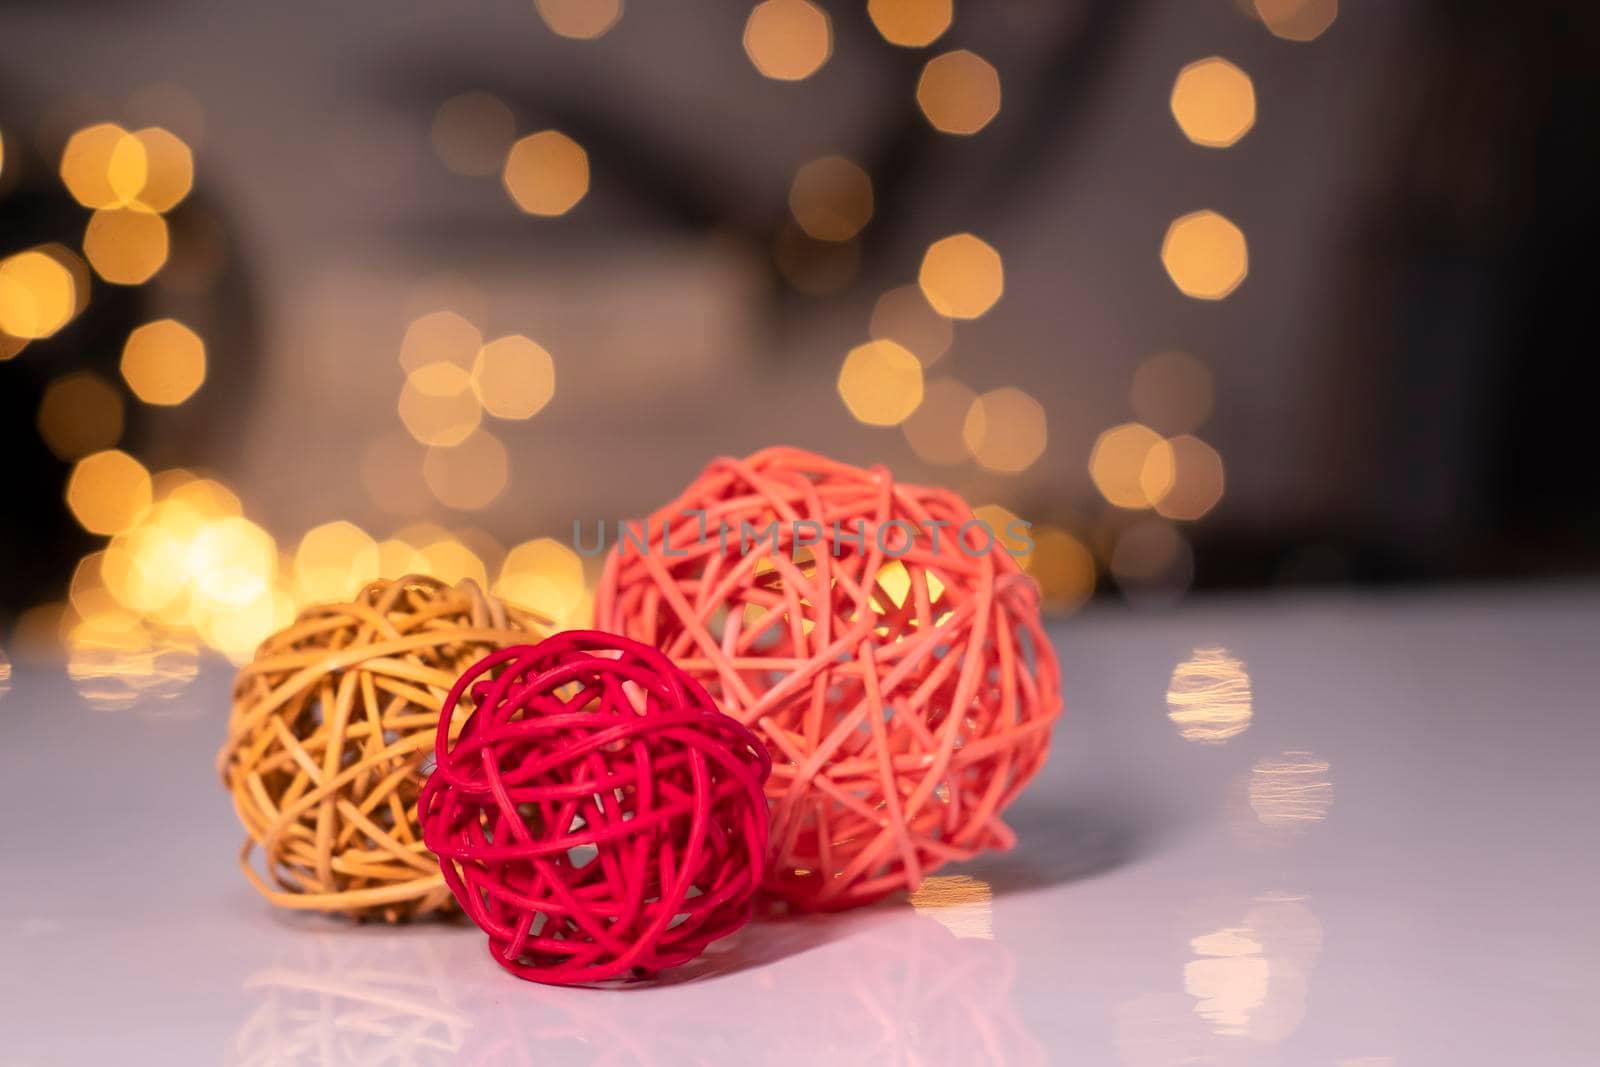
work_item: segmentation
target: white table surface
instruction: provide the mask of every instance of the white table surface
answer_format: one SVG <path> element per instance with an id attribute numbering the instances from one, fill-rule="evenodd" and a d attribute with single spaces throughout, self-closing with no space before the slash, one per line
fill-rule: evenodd
<path id="1" fill-rule="evenodd" d="M 1069 702 L 1048 768 L 1011 813 L 1019 848 L 949 869 L 919 908 L 898 899 L 857 913 L 754 924 L 669 981 L 624 991 L 544 988 L 502 974 L 470 925 L 361 926 L 272 910 L 234 867 L 241 833 L 211 767 L 224 728 L 229 670 L 214 663 L 177 699 L 110 712 L 88 705 L 56 666 L 19 666 L 0 705 L 0 1064 L 108 1063 L 891 1064 L 1553 1064 L 1600 1063 L 1600 924 L 1595 877 L 1600 874 L 1600 588 L 1588 587 L 1200 600 L 1158 616 L 1102 605 L 1054 626 Z M 1219 745 L 1185 740 L 1166 712 L 1169 677 L 1195 649 L 1221 646 L 1245 663 L 1255 711 L 1248 729 Z"/>

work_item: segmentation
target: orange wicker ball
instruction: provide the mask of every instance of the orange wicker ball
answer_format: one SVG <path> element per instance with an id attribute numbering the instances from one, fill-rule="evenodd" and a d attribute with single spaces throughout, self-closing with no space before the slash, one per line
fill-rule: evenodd
<path id="1" fill-rule="evenodd" d="M 596 594 L 596 626 L 656 645 L 706 687 L 723 711 L 758 732 L 774 760 L 767 790 L 773 813 L 766 887 L 804 909 L 846 908 L 918 885 L 923 876 L 949 861 L 1015 843 L 1000 814 L 1043 764 L 1060 706 L 1058 663 L 1041 625 L 1038 590 L 988 527 L 952 492 L 898 484 L 884 468 L 861 469 L 795 449 L 773 447 L 747 458 L 715 460 L 673 503 L 618 533 Z"/>
<path id="2" fill-rule="evenodd" d="M 311 606 L 291 626 L 266 639 L 235 680 L 228 738 L 218 758 L 218 768 L 247 834 L 239 862 L 250 882 L 276 906 L 341 913 L 352 918 L 396 921 L 455 908 L 434 856 L 424 846 L 416 805 L 445 697 L 462 671 L 491 651 L 542 637 L 549 629 L 547 621 L 488 596 L 469 580 L 453 588 L 433 578 L 412 576 L 370 583 L 352 602 Z M 253 853 L 261 848 L 266 875 L 257 868 Z"/>

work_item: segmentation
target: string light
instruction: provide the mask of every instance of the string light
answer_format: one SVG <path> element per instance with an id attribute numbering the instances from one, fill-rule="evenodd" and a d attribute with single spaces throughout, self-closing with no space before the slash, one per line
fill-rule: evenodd
<path id="1" fill-rule="evenodd" d="M 886 42 L 903 47 L 912 48 L 927 46 L 941 36 L 950 26 L 953 18 L 953 0 L 869 0 L 867 7 L 869 17 Z"/>
<path id="2" fill-rule="evenodd" d="M 1170 225 L 1162 245 L 1161 260 L 1175 286 L 1186 295 L 1196 299 L 1220 300 L 1231 294 L 1248 275 L 1248 252 L 1244 235 L 1234 223 L 1214 211 L 1200 210 L 1180 217 Z"/>
<path id="3" fill-rule="evenodd" d="M 517 206 L 527 214 L 549 217 L 560 216 L 571 210 L 587 194 L 590 178 L 588 156 L 584 149 L 568 136 L 556 130 L 545 130 L 522 138 L 513 144 L 507 156 L 502 176 L 504 186 Z"/>
<path id="4" fill-rule="evenodd" d="M 1236 143 L 1253 127 L 1256 115 L 1256 102 L 1252 81 L 1246 73 L 1225 59 L 1213 56 L 1190 63 L 1181 69 L 1174 83 L 1169 103 L 1174 118 L 1185 136 L 1196 145 L 1224 149 Z"/>
<path id="5" fill-rule="evenodd" d="M 923 379 L 921 365 L 912 353 L 892 341 L 872 341 L 851 349 L 842 366 L 837 381 L 838 392 L 852 416 L 867 425 L 888 426 L 899 424 L 914 412 L 923 399 Z"/>
<path id="6" fill-rule="evenodd" d="M 973 135 L 987 126 L 999 112 L 1001 105 L 1001 91 L 998 73 L 991 64 L 971 51 L 963 49 L 941 54 L 926 64 L 916 87 L 917 102 L 928 122 L 940 132 L 958 135 Z"/>
<path id="7" fill-rule="evenodd" d="M 169 406 L 181 404 L 192 396 L 205 381 L 207 367 L 205 347 L 201 339 L 186 326 L 174 319 L 162 319 L 137 328 L 130 335 L 124 347 L 120 364 L 121 373 L 133 393 L 146 404 Z"/>
<path id="8" fill-rule="evenodd" d="M 743 47 L 751 62 L 761 74 L 770 79 L 785 81 L 799 81 L 811 76 L 826 63 L 831 53 L 832 42 L 830 19 L 821 8 L 805 0 L 765 0 L 750 11 L 743 34 Z"/>
<path id="9" fill-rule="evenodd" d="M 993 247 L 971 233 L 960 233 L 936 241 L 927 250 L 920 266 L 918 282 L 930 306 L 948 318 L 975 319 L 987 313 L 1000 298 L 1004 289 L 1004 272 L 1001 257 Z"/>

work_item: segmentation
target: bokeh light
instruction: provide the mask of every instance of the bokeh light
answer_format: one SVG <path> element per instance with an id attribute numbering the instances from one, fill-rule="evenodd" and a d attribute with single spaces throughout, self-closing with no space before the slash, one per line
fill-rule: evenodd
<path id="1" fill-rule="evenodd" d="M 124 405 L 121 395 L 115 387 L 92 371 L 77 371 L 52 381 L 43 392 L 37 417 L 37 428 L 47 447 L 60 459 L 71 461 L 94 452 L 112 448 L 120 440 L 124 426 Z"/>
<path id="2" fill-rule="evenodd" d="M 583 604 L 586 590 L 581 558 L 570 547 L 550 538 L 540 538 L 514 546 L 506 556 L 491 592 L 507 601 L 530 609 L 561 623 L 575 621 L 570 618 Z"/>
<path id="3" fill-rule="evenodd" d="M 401 345 L 399 357 L 400 366 L 409 374 L 431 363 L 449 363 L 467 372 L 473 368 L 483 344 L 481 332 L 470 321 L 453 311 L 441 310 L 419 316 L 408 326 Z"/>
<path id="4" fill-rule="evenodd" d="M 1097 570 L 1093 554 L 1079 539 L 1059 527 L 1042 525 L 1031 528 L 1030 535 L 1035 547 L 1027 559 L 1026 570 L 1039 584 L 1045 608 L 1056 613 L 1069 613 L 1077 609 L 1093 595 L 1096 586 Z"/>
<path id="5" fill-rule="evenodd" d="M 492 416 L 503 419 L 527 419 L 539 412 L 555 394 L 555 375 L 553 359 L 544 348 L 525 336 L 510 335 L 492 341 L 480 350 L 474 363 L 471 378 L 473 388 L 485 411 Z"/>
<path id="6" fill-rule="evenodd" d="M 873 190 L 870 178 L 856 163 L 835 154 L 806 163 L 797 172 L 790 188 L 789 205 L 793 217 L 805 233 L 818 240 L 838 242 L 851 239 L 867 224 L 873 213 Z"/>
<path id="7" fill-rule="evenodd" d="M 872 341 L 852 349 L 844 361 L 837 380 L 837 389 L 847 408 L 858 421 L 871 425 L 890 426 L 902 422 L 916 410 L 923 398 L 924 387 L 921 364 L 910 351 L 891 341 Z"/>
<path id="8" fill-rule="evenodd" d="M 139 207 L 97 209 L 88 222 L 83 242 L 84 255 L 98 275 L 107 282 L 123 285 L 138 285 L 148 281 L 166 262 L 169 249 L 168 227 L 162 216 Z"/>
<path id="9" fill-rule="evenodd" d="M 459 445 L 478 428 L 482 417 L 482 408 L 473 386 L 471 372 L 453 362 L 433 362 L 419 367 L 407 376 L 398 400 L 398 414 L 407 431 L 421 444 L 443 447 Z"/>
<path id="10" fill-rule="evenodd" d="M 867 7 L 869 17 L 886 42 L 903 47 L 914 48 L 929 45 L 948 29 L 953 19 L 953 0 L 869 0 Z"/>
<path id="11" fill-rule="evenodd" d="M 992 246 L 971 233 L 959 233 L 934 242 L 925 253 L 919 269 L 918 283 L 928 303 L 943 316 L 956 319 L 975 319 L 987 313 L 1000 298 L 1004 290 L 1004 270 L 1000 255 Z"/>
<path id="12" fill-rule="evenodd" d="M 145 185 L 147 178 L 147 162 L 144 145 L 121 126 L 110 123 L 101 123 L 76 131 L 67 141 L 63 151 L 59 172 L 68 192 L 84 207 L 95 209 L 123 207 L 133 202 Z"/>
<path id="13" fill-rule="evenodd" d="M 22 340 L 45 338 L 52 335 L 68 322 L 79 308 L 78 286 L 70 269 L 59 260 L 42 249 L 34 249 L 9 256 L 0 261 L 0 332 Z"/>
<path id="14" fill-rule="evenodd" d="M 994 119 L 1001 107 L 1001 90 L 998 72 L 990 63 L 969 50 L 959 49 L 933 58 L 926 64 L 916 87 L 917 102 L 928 122 L 938 131 L 959 135 L 971 135 L 980 131 Z"/>
<path id="15" fill-rule="evenodd" d="M 1213 375 L 1204 362 L 1186 352 L 1172 350 L 1153 354 L 1141 362 L 1134 372 L 1129 394 L 1130 406 L 1139 419 L 1163 434 L 1178 434 L 1192 432 L 1204 424 L 1212 412 L 1214 392 Z"/>
<path id="16" fill-rule="evenodd" d="M 1188 139 L 1198 145 L 1221 148 L 1235 144 L 1252 128 L 1256 117 L 1256 100 L 1252 82 L 1248 74 L 1227 60 L 1214 56 L 1188 63 L 1181 69 L 1174 83 L 1169 102 L 1171 111 L 1178 125 Z"/>
<path id="17" fill-rule="evenodd" d="M 940 378 L 928 382 L 924 389 L 922 402 L 902 423 L 902 431 L 916 455 L 925 462 L 940 465 L 954 465 L 972 456 L 962 430 L 977 395 L 960 381 L 950 378 Z"/>
<path id="18" fill-rule="evenodd" d="M 744 28 L 743 47 L 751 62 L 762 75 L 775 80 L 796 81 L 809 77 L 827 62 L 832 50 L 831 26 L 828 15 L 818 6 L 805 0 L 765 0 L 752 9 Z"/>
<path id="19" fill-rule="evenodd" d="M 973 508 L 974 517 L 984 523 L 993 531 L 996 544 L 1014 557 L 1020 567 L 1026 568 L 1030 563 L 1034 548 L 1028 533 L 1029 528 L 1013 511 L 999 504 L 984 504 Z"/>
<path id="20" fill-rule="evenodd" d="M 1221 500 L 1225 485 L 1224 467 L 1221 457 L 1214 448 L 1192 435 L 1181 435 L 1168 441 L 1173 461 L 1172 475 L 1164 492 L 1152 496 L 1156 512 L 1167 518 L 1182 520 L 1196 520 L 1207 514 Z M 1141 485 L 1148 493 L 1154 490 L 1157 479 L 1152 476 L 1153 467 L 1148 463 L 1141 477 Z"/>
<path id="21" fill-rule="evenodd" d="M 1201 210 L 1182 216 L 1174 221 L 1167 230 L 1161 249 L 1161 257 L 1164 267 L 1178 289 L 1186 295 L 1197 299 L 1220 300 L 1231 294 L 1248 275 L 1248 254 L 1246 240 L 1241 230 L 1224 216 L 1209 210 Z"/>
<path id="22" fill-rule="evenodd" d="M 359 527 L 349 522 L 340 520 L 322 524 L 308 531 L 301 540 L 294 555 L 294 589 L 298 601 L 304 604 L 350 600 L 365 584 L 380 576 L 380 557 L 376 541 Z"/>
<path id="23" fill-rule="evenodd" d="M 509 462 L 505 447 L 495 436 L 481 429 L 475 429 L 452 446 L 429 448 L 423 462 L 423 478 L 436 499 L 445 506 L 460 510 L 478 510 L 488 506 L 504 491 L 508 480 Z"/>
<path id="24" fill-rule="evenodd" d="M 622 16 L 624 8 L 623 0 L 535 0 L 536 9 L 547 26 L 557 35 L 571 39 L 585 40 L 598 38 L 611 29 Z"/>
<path id="25" fill-rule="evenodd" d="M 875 339 L 894 341 L 912 352 L 926 369 L 944 356 L 952 344 L 954 331 L 951 320 L 935 311 L 918 285 L 908 285 L 885 291 L 876 302 L 869 323 L 869 335 Z"/>
<path id="26" fill-rule="evenodd" d="M 1099 435 L 1091 451 L 1089 462 L 1089 475 L 1102 496 L 1114 506 L 1130 509 L 1149 509 L 1155 502 L 1146 486 L 1153 486 L 1164 492 L 1171 485 L 1174 462 L 1171 446 L 1162 436 L 1143 424 L 1127 423 L 1110 428 Z"/>
<path id="27" fill-rule="evenodd" d="M 962 433 L 966 446 L 980 466 L 995 472 L 1013 474 L 1027 469 L 1042 455 L 1048 440 L 1046 415 L 1043 406 L 1025 391 L 1012 387 L 1004 387 L 984 393 L 973 401 L 963 422 Z"/>
<path id="28" fill-rule="evenodd" d="M 191 192 L 194 177 L 192 152 L 186 143 L 170 131 L 157 125 L 139 130 L 130 135 L 143 150 L 145 178 L 134 194 L 134 202 L 150 211 L 164 213 L 178 205 Z"/>
<path id="29" fill-rule="evenodd" d="M 1303 42 L 1314 40 L 1330 27 L 1338 15 L 1338 0 L 1254 0 L 1255 12 L 1271 33 L 1282 39 Z"/>
<path id="30" fill-rule="evenodd" d="M 76 464 L 68 480 L 66 495 L 68 507 L 83 528 L 95 534 L 112 535 L 129 529 L 141 520 L 152 505 L 152 481 L 146 468 L 131 456 L 121 450 L 106 450 L 86 456 Z"/>
<path id="31" fill-rule="evenodd" d="M 571 210 L 587 194 L 590 177 L 588 157 L 584 149 L 568 136 L 556 130 L 545 130 L 523 137 L 515 142 L 507 155 L 502 176 L 503 184 L 517 206 L 527 214 L 549 217 L 560 216 Z"/>
<path id="32" fill-rule="evenodd" d="M 207 365 L 204 343 L 192 330 L 174 319 L 163 319 L 139 327 L 130 334 L 122 353 L 120 367 L 123 377 L 134 394 L 145 403 L 156 405 L 179 405 L 193 395 L 205 381 Z"/>
<path id="33" fill-rule="evenodd" d="M 466 176 L 489 176 L 500 171 L 515 138 L 516 124 L 512 111 L 501 99 L 487 92 L 471 91 L 448 98 L 436 110 L 430 131 L 430 138 L 435 152 L 447 169 Z"/>

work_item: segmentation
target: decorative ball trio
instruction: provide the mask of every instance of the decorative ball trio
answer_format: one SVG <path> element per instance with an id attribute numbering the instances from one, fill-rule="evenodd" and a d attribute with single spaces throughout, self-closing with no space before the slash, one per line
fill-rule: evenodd
<path id="1" fill-rule="evenodd" d="M 790 448 L 771 448 L 744 459 L 717 459 L 671 504 L 618 530 L 596 593 L 596 630 L 553 633 L 547 619 L 490 598 L 469 581 L 453 589 L 427 577 L 373 582 L 350 604 L 314 606 L 264 644 L 238 677 L 220 771 L 248 836 L 239 860 L 249 881 L 275 905 L 394 922 L 458 908 L 486 933 L 495 961 L 519 978 L 579 985 L 653 973 L 685 963 L 750 920 L 759 893 L 808 911 L 854 907 L 915 886 L 940 865 L 1016 842 L 1000 815 L 1043 764 L 1060 703 L 1058 663 L 1041 625 L 1038 590 L 992 531 L 952 492 L 897 484 L 885 468 L 862 469 Z"/>

